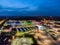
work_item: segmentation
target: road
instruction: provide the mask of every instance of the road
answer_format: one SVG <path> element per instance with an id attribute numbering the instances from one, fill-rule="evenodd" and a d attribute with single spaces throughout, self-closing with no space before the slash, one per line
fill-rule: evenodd
<path id="1" fill-rule="evenodd" d="M 52 40 L 46 33 L 45 31 L 39 30 L 39 34 L 37 31 L 34 36 L 34 37 L 39 45 L 56 45 Z"/>

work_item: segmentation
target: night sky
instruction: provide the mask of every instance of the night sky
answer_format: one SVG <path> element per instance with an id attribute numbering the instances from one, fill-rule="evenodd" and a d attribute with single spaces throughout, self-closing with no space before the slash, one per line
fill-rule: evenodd
<path id="1" fill-rule="evenodd" d="M 0 16 L 60 16 L 60 0 L 0 0 Z"/>

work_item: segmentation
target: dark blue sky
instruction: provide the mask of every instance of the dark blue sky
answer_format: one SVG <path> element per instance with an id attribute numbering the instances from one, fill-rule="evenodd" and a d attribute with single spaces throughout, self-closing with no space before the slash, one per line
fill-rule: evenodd
<path id="1" fill-rule="evenodd" d="M 0 16 L 56 16 L 54 15 L 59 16 L 60 16 L 60 0 L 0 0 Z"/>

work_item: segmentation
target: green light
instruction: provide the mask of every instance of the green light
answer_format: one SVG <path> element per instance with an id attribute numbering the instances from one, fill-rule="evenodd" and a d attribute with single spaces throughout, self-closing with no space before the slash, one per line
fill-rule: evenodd
<path id="1" fill-rule="evenodd" d="M 25 21 L 21 23 L 23 24 L 21 25 L 27 25 L 26 21 Z"/>
<path id="2" fill-rule="evenodd" d="M 29 25 L 32 25 L 32 22 L 30 21 L 25 22 Z"/>

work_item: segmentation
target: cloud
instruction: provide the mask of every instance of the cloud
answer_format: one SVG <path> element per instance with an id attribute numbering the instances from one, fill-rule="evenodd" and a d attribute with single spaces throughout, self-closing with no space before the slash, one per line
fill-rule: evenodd
<path id="1" fill-rule="evenodd" d="M 2 0 L 2 1 L 0 1 L 0 5 L 2 5 L 3 7 L 9 7 L 9 8 L 20 8 L 20 9 L 22 8 L 25 9 L 26 11 L 34 11 L 37 10 L 38 7 L 34 3 L 31 3 L 31 0 L 29 4 L 28 1 L 27 2 L 26 1 L 24 2 L 24 1 L 18 1 L 18 0 L 15 0 L 15 1 L 14 0 L 12 1 L 12 0 Z M 26 8 L 26 9 L 25 8 Z"/>
<path id="2" fill-rule="evenodd" d="M 1 9 L 0 8 L 0 12 L 3 11 L 1 12 L 6 11 L 10 12 L 15 11 L 25 13 L 25 12 L 28 13 L 28 12 L 31 13 L 32 11 L 32 15 L 33 14 L 37 13 L 36 14 L 46 15 L 49 14 L 47 15 L 54 14 L 54 15 L 57 14 L 55 15 L 60 14 L 59 11 L 60 13 L 60 1 L 58 0 L 0 0 L 0 4 L 4 9 Z M 4 8 L 9 8 L 7 9 Z M 11 8 L 11 9 L 10 10 L 10 8 Z M 33 13 L 33 12 L 34 12 L 35 13 Z"/>
<path id="3" fill-rule="evenodd" d="M 6 0 L 2 0 L 0 3 L 0 5 L 4 6 L 2 7 L 7 7 L 18 8 L 23 8 L 27 6 L 27 5 L 20 2 L 21 3 L 19 3 L 15 1 L 13 3 L 10 1 Z"/>

